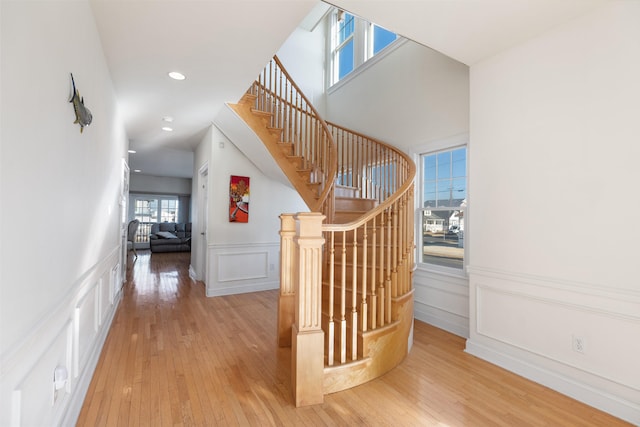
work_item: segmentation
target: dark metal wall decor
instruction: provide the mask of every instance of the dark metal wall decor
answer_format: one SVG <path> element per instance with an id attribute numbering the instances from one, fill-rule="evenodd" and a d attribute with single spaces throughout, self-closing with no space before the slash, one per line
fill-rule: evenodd
<path id="1" fill-rule="evenodd" d="M 92 121 L 92 116 L 91 112 L 84 104 L 84 99 L 80 96 L 79 92 L 76 88 L 72 72 L 71 74 L 72 85 L 73 91 L 69 100 L 69 101 L 73 106 L 76 118 L 74 122 L 80 125 L 80 132 L 82 133 L 84 127 L 90 125 Z"/>

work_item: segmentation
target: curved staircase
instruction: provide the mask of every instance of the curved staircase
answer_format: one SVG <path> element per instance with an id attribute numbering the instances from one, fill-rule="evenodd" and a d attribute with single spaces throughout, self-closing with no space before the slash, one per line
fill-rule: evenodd
<path id="1" fill-rule="evenodd" d="M 292 346 L 292 385 L 297 406 L 321 403 L 325 394 L 350 388 L 380 376 L 399 364 L 409 352 L 413 322 L 412 270 L 414 265 L 413 214 L 413 184 L 415 165 L 409 157 L 392 146 L 323 120 L 291 79 L 277 57 L 274 57 L 240 101 L 231 107 L 259 137 L 309 208 L 310 213 L 281 214 L 281 285 L 278 318 L 278 337 L 280 346 Z"/>

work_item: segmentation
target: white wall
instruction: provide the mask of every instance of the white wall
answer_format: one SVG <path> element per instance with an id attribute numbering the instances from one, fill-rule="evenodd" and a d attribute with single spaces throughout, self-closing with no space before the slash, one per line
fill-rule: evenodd
<path id="1" fill-rule="evenodd" d="M 131 192 L 159 194 L 167 194 L 182 195 L 191 194 L 192 190 L 192 179 L 186 178 L 147 175 L 131 172 L 130 189 Z"/>
<path id="2" fill-rule="evenodd" d="M 325 26 L 324 20 L 311 31 L 299 27 L 294 31 L 280 48 L 277 54 L 283 65 L 294 81 L 321 116 L 325 116 L 325 109 L 324 70 L 325 59 L 324 48 Z"/>
<path id="3" fill-rule="evenodd" d="M 207 272 L 206 283 L 208 296 L 222 295 L 279 288 L 279 236 L 280 222 L 279 217 L 280 213 L 308 211 L 306 206 L 296 191 L 263 175 L 253 162 L 240 152 L 233 144 L 218 128 L 213 127 L 201 144 L 209 145 L 210 156 L 208 160 L 209 175 L 207 245 Z M 250 178 L 250 206 L 248 223 L 229 222 L 229 184 L 231 175 L 246 176 Z M 204 162 L 207 149 L 203 148 L 196 152 L 196 167 L 200 167 Z"/>
<path id="4" fill-rule="evenodd" d="M 413 42 L 407 42 L 391 52 L 381 60 L 327 95 L 327 119 L 394 145 L 407 152 L 414 146 L 469 132 L 469 104 L 468 67 L 437 52 Z"/>
<path id="5" fill-rule="evenodd" d="M 471 67 L 470 210 L 470 250 L 471 318 L 468 351 L 630 421 L 640 424 L 640 282 L 637 269 L 639 229 L 634 218 L 640 207 L 636 186 L 640 179 L 638 136 L 640 132 L 640 48 L 640 2 L 615 2 Z M 572 350 L 573 337 L 581 337 L 586 344 L 583 354 Z"/>
<path id="6" fill-rule="evenodd" d="M 2 192 L 0 310 L 0 425 L 53 425 L 74 423 L 118 301 L 120 288 L 121 188 L 122 164 L 127 148 L 126 136 L 116 110 L 115 96 L 88 1 L 70 2 L 1 2 L 1 131 L 2 163 L 0 167 Z M 76 85 L 93 115 L 93 123 L 81 133 L 68 98 L 71 84 L 69 72 L 74 74 Z M 54 403 L 53 373 L 57 364 L 68 369 L 70 379 Z"/>

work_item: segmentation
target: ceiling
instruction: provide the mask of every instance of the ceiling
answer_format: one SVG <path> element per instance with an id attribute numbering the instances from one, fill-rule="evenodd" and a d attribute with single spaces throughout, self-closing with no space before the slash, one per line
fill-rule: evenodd
<path id="1" fill-rule="evenodd" d="M 319 2 L 315 0 L 90 0 L 131 148 L 137 152 L 129 157 L 130 168 L 149 175 L 183 177 L 191 177 L 193 170 L 193 151 L 226 101 L 235 103 L 287 38 Z M 404 0 L 384 1 L 334 0 L 333 4 L 443 53 L 470 66 L 610 0 Z M 178 71 L 187 76 L 182 82 L 167 77 L 169 71 Z M 167 125 L 174 129 L 171 133 L 161 129 Z M 173 119 L 172 123 L 162 122 L 167 115 Z"/>

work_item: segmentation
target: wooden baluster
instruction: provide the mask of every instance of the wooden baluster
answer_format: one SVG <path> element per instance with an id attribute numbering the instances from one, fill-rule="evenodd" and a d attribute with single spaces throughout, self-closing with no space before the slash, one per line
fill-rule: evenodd
<path id="1" fill-rule="evenodd" d="M 327 357 L 327 363 L 330 367 L 334 364 L 335 356 L 335 322 L 334 315 L 335 295 L 334 296 L 335 285 L 335 232 L 331 231 L 330 234 L 329 259 L 329 298 L 328 315 L 329 317 L 326 341 Z"/>
<path id="2" fill-rule="evenodd" d="M 346 144 L 344 138 L 344 132 L 341 130 L 339 130 L 340 139 L 341 143 L 341 148 L 340 146 L 341 152 L 340 164 L 341 168 L 341 184 L 346 186 L 347 185 L 346 176 L 346 169 L 345 171 L 346 163 Z"/>
<path id="3" fill-rule="evenodd" d="M 358 258 L 357 254 L 358 250 L 357 238 L 358 232 L 357 228 L 353 230 L 352 267 L 351 294 L 352 294 L 351 303 L 351 312 L 349 321 L 351 329 L 350 344 L 349 346 L 351 350 L 351 360 L 357 360 L 357 344 L 358 322 L 357 302 L 358 278 Z"/>
<path id="4" fill-rule="evenodd" d="M 392 267 L 391 263 L 392 235 L 392 209 L 390 206 L 387 210 L 386 227 L 386 258 L 385 263 L 386 271 L 385 282 L 384 286 L 386 291 L 385 294 L 385 323 L 391 323 L 391 295 L 392 286 L 391 275 Z"/>
<path id="5" fill-rule="evenodd" d="M 400 295 L 404 295 L 407 291 L 406 285 L 407 281 L 406 268 L 406 247 L 405 243 L 408 232 L 407 216 L 406 211 L 407 207 L 406 200 L 406 196 L 402 196 L 400 203 L 400 230 L 399 232 L 400 240 L 398 244 L 398 249 L 400 256 L 400 267 L 399 265 L 400 276 L 397 281 L 400 285 Z"/>
<path id="6" fill-rule="evenodd" d="M 295 103 L 298 108 L 294 108 L 293 136 L 296 140 L 300 140 L 303 144 L 304 139 L 300 137 L 299 127 L 302 111 L 301 105 L 302 101 L 299 94 L 296 90 L 296 99 Z"/>
<path id="7" fill-rule="evenodd" d="M 290 83 L 289 85 L 288 98 L 287 96 L 288 112 L 286 129 L 287 131 L 287 137 L 286 141 L 292 142 L 299 146 L 301 145 L 296 141 L 292 132 L 292 125 L 294 117 L 294 108 L 291 106 L 293 105 L 294 93 L 293 94 L 294 89 L 293 84 Z"/>
<path id="8" fill-rule="evenodd" d="M 371 198 L 373 197 L 372 192 L 372 177 L 371 175 L 374 162 L 372 153 L 372 149 L 373 147 L 370 141 L 369 141 L 368 145 L 367 154 L 368 158 L 367 159 L 367 198 Z"/>
<path id="9" fill-rule="evenodd" d="M 398 209 L 398 201 L 391 206 L 392 212 L 392 219 L 393 223 L 392 226 L 393 242 L 390 248 L 391 249 L 392 259 L 391 265 L 392 267 L 391 272 L 392 294 L 393 298 L 398 296 L 398 271 L 397 273 L 398 262 L 399 238 L 398 233 L 399 229 L 398 218 L 399 214 Z"/>
<path id="10" fill-rule="evenodd" d="M 363 259 L 362 284 L 361 291 L 362 295 L 361 300 L 361 307 L 360 311 L 362 320 L 361 321 L 361 328 L 363 332 L 367 331 L 367 319 L 368 315 L 367 298 L 367 274 L 369 266 L 368 263 L 368 243 L 367 222 L 363 226 L 363 240 L 362 247 Z"/>
<path id="11" fill-rule="evenodd" d="M 355 174 L 354 167 L 354 160 L 355 152 L 354 154 L 355 140 L 354 142 L 355 136 L 351 133 L 349 140 L 349 156 L 350 186 L 355 187 L 357 187 L 354 182 L 354 172 Z"/>
<path id="12" fill-rule="evenodd" d="M 340 307 L 340 316 L 341 322 L 340 326 L 339 347 L 339 357 L 340 363 L 346 363 L 346 339 L 347 333 L 346 329 L 347 325 L 346 318 L 346 231 L 342 231 L 341 269 L 341 284 Z"/>
<path id="13" fill-rule="evenodd" d="M 370 283 L 371 290 L 370 305 L 372 310 L 370 324 L 371 329 L 375 329 L 377 326 L 377 297 L 376 290 L 377 292 L 376 271 L 376 263 L 377 245 L 376 247 L 377 239 L 377 231 L 376 222 L 377 216 L 374 216 L 372 224 L 372 249 L 371 272 L 371 285 Z"/>
<path id="14" fill-rule="evenodd" d="M 385 242 L 385 226 L 384 228 L 386 212 L 385 210 L 381 215 L 380 228 L 380 242 L 379 255 L 380 265 L 379 269 L 378 294 L 378 326 L 383 326 L 385 323 L 385 317 L 384 313 L 385 305 L 385 301 L 386 295 L 384 287 L 385 281 L 384 282 L 385 260 L 384 256 Z"/>
<path id="15" fill-rule="evenodd" d="M 313 138 L 313 129 L 315 122 L 311 116 L 311 115 L 308 111 L 305 117 L 305 139 L 310 142 Z"/>
<path id="16" fill-rule="evenodd" d="M 285 85 L 283 82 L 283 74 L 280 72 L 278 72 L 279 78 L 279 83 L 277 95 L 279 107 L 277 109 L 278 116 L 275 122 L 274 126 L 282 128 L 284 127 L 284 103 L 282 102 L 283 96 L 283 92 Z M 282 141 L 286 143 L 283 132 Z"/>
<path id="17" fill-rule="evenodd" d="M 398 261 L 397 271 L 398 273 L 397 282 L 398 294 L 401 295 L 405 294 L 404 287 L 404 269 L 403 271 L 404 264 L 403 260 L 404 254 L 404 240 L 406 232 L 405 231 L 405 213 L 404 215 L 405 206 L 404 195 L 400 200 L 399 204 L 398 225 L 397 236 L 398 234 L 398 242 L 396 250 Z"/>

